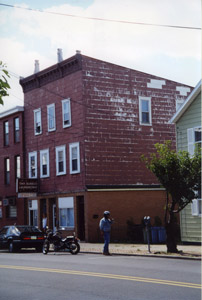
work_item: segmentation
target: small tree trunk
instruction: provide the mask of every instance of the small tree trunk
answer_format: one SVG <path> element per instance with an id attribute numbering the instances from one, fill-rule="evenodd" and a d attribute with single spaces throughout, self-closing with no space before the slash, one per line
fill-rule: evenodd
<path id="1" fill-rule="evenodd" d="M 170 218 L 168 222 L 166 224 L 166 230 L 167 238 L 166 242 L 167 248 L 167 252 L 172 253 L 178 253 L 176 239 L 176 225 L 173 212 L 171 210 L 170 213 Z"/>

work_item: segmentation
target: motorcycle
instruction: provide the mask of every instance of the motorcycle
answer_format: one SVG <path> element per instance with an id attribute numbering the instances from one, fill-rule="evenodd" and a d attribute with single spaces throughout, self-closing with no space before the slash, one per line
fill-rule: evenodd
<path id="1" fill-rule="evenodd" d="M 43 254 L 47 254 L 48 253 L 50 249 L 50 246 L 52 243 L 54 252 L 63 251 L 68 251 L 72 254 L 74 255 L 78 253 L 79 253 L 80 249 L 79 240 L 75 235 L 75 232 L 73 236 L 67 236 L 64 238 L 62 238 L 62 234 L 61 231 L 57 230 L 55 233 L 51 230 L 47 230 L 46 232 L 45 239 L 43 245 Z"/>

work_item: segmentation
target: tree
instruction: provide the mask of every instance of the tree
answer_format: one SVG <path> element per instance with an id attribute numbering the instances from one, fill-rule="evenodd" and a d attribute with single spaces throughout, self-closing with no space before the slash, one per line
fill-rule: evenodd
<path id="1" fill-rule="evenodd" d="M 196 194 L 200 191 L 201 175 L 201 154 L 198 148 L 192 158 L 187 151 L 180 151 L 177 153 L 172 149 L 171 145 L 171 141 L 167 141 L 165 144 L 161 144 L 157 143 L 155 146 L 157 153 L 152 153 L 149 157 L 141 156 L 142 161 L 146 163 L 147 168 L 156 176 L 158 180 L 163 186 L 166 190 L 167 194 L 167 200 L 165 212 L 165 225 L 167 237 L 167 251 L 173 253 L 178 252 L 176 240 L 175 236 L 176 228 L 176 215 L 182 210 L 195 198 L 197 198 Z"/>
<path id="2" fill-rule="evenodd" d="M 3 96 L 4 97 L 9 95 L 7 91 L 8 91 L 9 88 L 10 90 L 10 86 L 7 80 L 7 78 L 9 78 L 10 77 L 8 71 L 6 70 L 6 66 L 1 60 L 0 63 L 0 104 L 2 105 L 4 104 L 3 100 Z"/>

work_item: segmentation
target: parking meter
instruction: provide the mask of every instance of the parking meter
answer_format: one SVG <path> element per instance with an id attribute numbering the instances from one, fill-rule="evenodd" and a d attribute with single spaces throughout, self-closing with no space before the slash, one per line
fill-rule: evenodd
<path id="1" fill-rule="evenodd" d="M 150 220 L 151 220 L 150 216 L 145 216 L 144 219 L 144 223 L 146 227 L 147 236 L 148 246 L 148 251 L 150 254 L 150 237 L 149 233 L 150 223 L 151 225 Z"/>

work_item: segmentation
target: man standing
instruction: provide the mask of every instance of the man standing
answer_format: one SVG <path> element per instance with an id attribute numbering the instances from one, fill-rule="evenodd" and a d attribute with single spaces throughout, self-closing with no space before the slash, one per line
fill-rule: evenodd
<path id="1" fill-rule="evenodd" d="M 104 217 L 100 220 L 99 228 L 100 226 L 101 234 L 102 234 L 104 238 L 104 242 L 103 255 L 110 255 L 109 250 L 110 234 L 111 230 L 111 226 L 113 222 L 113 219 L 110 219 L 110 213 L 109 211 L 105 211 L 104 213 Z"/>

